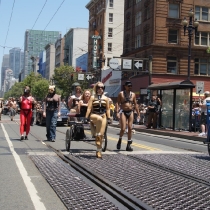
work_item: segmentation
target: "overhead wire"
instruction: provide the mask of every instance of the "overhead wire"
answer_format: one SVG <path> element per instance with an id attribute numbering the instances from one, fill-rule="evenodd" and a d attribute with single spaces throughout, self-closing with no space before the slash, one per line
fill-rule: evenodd
<path id="1" fill-rule="evenodd" d="M 7 39 L 8 38 L 9 30 L 12 18 L 14 8 L 15 0 L 13 2 L 12 9 L 11 13 L 8 27 L 6 36 L 4 44 L 5 47 Z M 5 48 L 4 46 L 3 55 L 4 53 Z"/>

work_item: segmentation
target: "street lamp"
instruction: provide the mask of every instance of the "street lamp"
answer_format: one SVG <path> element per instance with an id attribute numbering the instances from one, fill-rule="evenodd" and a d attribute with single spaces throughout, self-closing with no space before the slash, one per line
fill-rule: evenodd
<path id="1" fill-rule="evenodd" d="M 196 18 L 194 21 L 194 22 L 193 24 L 193 19 L 194 13 L 191 8 L 188 14 L 189 18 L 189 23 L 186 19 L 186 16 L 184 19 L 182 22 L 182 23 L 184 30 L 184 37 L 187 29 L 188 33 L 189 40 L 188 51 L 188 80 L 190 80 L 190 70 L 191 54 L 191 43 L 193 32 L 194 30 L 195 32 L 195 36 L 196 38 L 197 30 L 199 23 Z"/>
<path id="2" fill-rule="evenodd" d="M 100 75 L 98 77 L 98 81 L 101 81 L 102 65 L 102 63 L 105 63 L 106 59 L 105 54 L 104 56 L 102 51 L 100 51 L 100 53 L 98 57 L 97 56 L 98 66 L 100 69 Z"/>

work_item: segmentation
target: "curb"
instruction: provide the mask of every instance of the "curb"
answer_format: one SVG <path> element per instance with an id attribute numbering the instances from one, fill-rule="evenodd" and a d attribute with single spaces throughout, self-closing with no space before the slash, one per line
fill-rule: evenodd
<path id="1" fill-rule="evenodd" d="M 166 129 L 165 132 L 162 130 L 158 131 L 160 130 L 147 129 L 139 128 L 135 128 L 136 131 L 141 132 L 147 133 L 150 134 L 160 135 L 172 137 L 183 138 L 189 140 L 197 141 L 201 142 L 205 142 L 203 141 L 207 139 L 205 138 L 204 138 L 197 136 L 191 136 L 185 135 L 178 131 L 177 132 L 177 133 L 166 132 L 168 131 Z M 120 128 L 119 125 L 115 125 L 111 124 L 110 126 L 109 124 L 109 127 L 113 127 Z"/>

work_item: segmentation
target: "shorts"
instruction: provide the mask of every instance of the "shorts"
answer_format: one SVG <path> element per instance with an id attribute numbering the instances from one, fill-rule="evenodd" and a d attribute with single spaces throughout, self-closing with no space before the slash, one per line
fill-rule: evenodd
<path id="1" fill-rule="evenodd" d="M 203 112 L 201 115 L 200 122 L 200 124 L 207 125 L 207 114 L 206 116 Z"/>

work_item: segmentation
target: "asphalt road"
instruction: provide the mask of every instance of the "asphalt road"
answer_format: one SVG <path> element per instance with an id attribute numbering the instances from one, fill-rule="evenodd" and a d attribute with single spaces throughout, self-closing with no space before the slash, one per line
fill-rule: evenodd
<path id="1" fill-rule="evenodd" d="M 18 210 L 27 209 L 48 209 L 52 210 L 57 209 L 61 210 L 66 208 L 55 193 L 50 186 L 42 176 L 31 160 L 30 155 L 36 154 L 49 155 L 55 155 L 46 145 L 46 143 L 51 145 L 66 154 L 70 153 L 65 150 L 65 133 L 68 128 L 67 126 L 58 126 L 56 142 L 46 142 L 46 136 L 45 127 L 35 125 L 31 127 L 31 133 L 29 136 L 29 140 L 20 141 L 19 126 L 19 115 L 15 116 L 14 121 L 10 121 L 9 116 L 3 115 L 0 124 L 0 184 L 1 188 L 0 197 L 0 209 L 5 209 L 10 210 L 14 209 Z M 133 142 L 132 146 L 134 150 L 133 153 L 181 153 L 198 152 L 207 153 L 207 148 L 202 142 L 198 142 L 185 139 L 163 136 L 154 135 L 137 131 L 132 138 Z M 129 153 L 125 151 L 127 138 L 126 133 L 123 137 L 122 147 L 120 151 L 116 150 L 116 146 L 118 139 L 119 129 L 111 126 L 108 129 L 108 144 L 106 153 L 122 153 L 126 154 Z M 87 152 L 95 154 L 95 147 L 94 142 L 73 141 L 72 143 L 70 152 L 75 153 Z M 86 134 L 90 137 L 90 130 L 86 130 Z"/>

